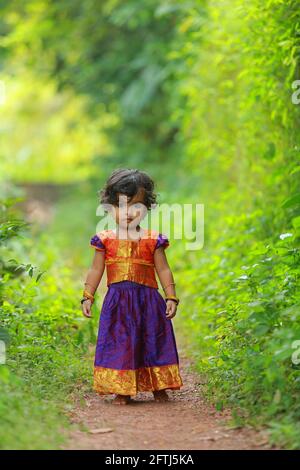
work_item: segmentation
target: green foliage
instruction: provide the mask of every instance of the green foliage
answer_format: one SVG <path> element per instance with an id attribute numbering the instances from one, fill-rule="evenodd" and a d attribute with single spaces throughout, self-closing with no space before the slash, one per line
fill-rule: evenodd
<path id="1" fill-rule="evenodd" d="M 95 321 L 89 322 L 84 321 L 78 301 L 76 283 L 72 279 L 72 271 L 59 255 L 58 246 L 49 235 L 40 233 L 39 242 L 30 240 L 30 228 L 27 223 L 20 221 L 14 224 L 11 210 L 2 212 L 2 220 L 0 226 L 2 235 L 1 246 L 1 267 L 0 313 L 1 323 L 0 338 L 5 344 L 5 361 L 0 364 L 0 414 L 1 418 L 0 439 L 2 449 L 52 449 L 65 442 L 60 429 L 69 427 L 67 416 L 72 407 L 72 397 L 74 393 L 81 394 L 91 386 L 92 366 L 89 358 L 83 361 L 83 357 L 89 355 L 88 344 L 95 344 Z M 16 255 L 19 251 L 23 252 L 24 263 L 15 260 L 15 269 L 6 268 L 8 259 L 12 254 Z M 25 252 L 40 266 L 47 268 L 41 272 L 28 262 Z M 3 200 L 2 208 L 10 205 L 11 201 Z M 19 232 L 23 226 L 22 239 Z M 57 259 L 54 266 L 52 258 Z"/>
<path id="2" fill-rule="evenodd" d="M 86 99 L 68 91 L 57 93 L 55 81 L 50 79 L 43 80 L 27 70 L 22 70 L 22 79 L 18 80 L 11 69 L 12 65 L 0 77 L 5 85 L 6 101 L 1 105 L 0 126 L 4 135 L 0 142 L 0 170 L 2 175 L 8 175 L 16 182 L 47 182 L 51 180 L 58 183 L 82 181 L 91 176 L 97 169 L 94 163 L 95 155 L 104 155 L 110 150 L 107 138 L 104 134 L 104 127 L 114 121 L 113 116 L 103 111 L 100 119 L 91 120 L 85 112 L 86 104 Z"/>
<path id="3" fill-rule="evenodd" d="M 270 430 L 277 429 L 276 443 L 296 449 L 298 445 L 297 423 L 299 419 L 299 406 L 298 401 L 300 381 L 300 369 L 298 363 L 292 360 L 300 333 L 299 304 L 300 300 L 299 277 L 299 248 L 294 235 L 273 243 L 257 242 L 249 252 L 243 245 L 244 238 L 233 250 L 224 250 L 224 239 L 214 245 L 214 254 L 208 252 L 199 263 L 199 283 L 192 283 L 189 275 L 180 286 L 190 292 L 185 299 L 188 305 L 195 304 L 191 313 L 188 309 L 181 312 L 181 320 L 186 334 L 192 332 L 192 342 L 200 371 L 206 376 L 206 392 L 218 404 L 229 405 L 235 412 L 243 408 L 242 416 L 254 425 L 269 423 Z M 240 218 L 230 223 L 229 231 L 235 230 L 238 223 L 240 229 L 239 234 L 247 232 L 245 222 Z M 279 436 L 280 422 L 283 427 Z M 238 423 L 242 417 L 238 414 Z"/>
<path id="4" fill-rule="evenodd" d="M 190 352 L 195 356 L 199 370 L 206 378 L 206 392 L 218 409 L 228 405 L 232 408 L 234 421 L 238 426 L 242 420 L 252 424 L 267 424 L 272 442 L 291 448 L 299 448 L 300 442 L 297 426 L 299 419 L 299 365 L 292 363 L 295 341 L 300 340 L 299 303 L 299 136 L 297 132 L 300 108 L 291 102 L 293 80 L 299 79 L 299 10 L 295 2 L 253 0 L 249 2 L 221 0 L 217 2 L 207 2 L 206 16 L 191 7 L 183 24 L 178 26 L 177 46 L 173 56 L 183 64 L 177 76 L 177 88 L 171 93 L 180 122 L 181 138 L 185 148 L 182 170 L 194 172 L 191 187 L 199 188 L 192 200 L 205 203 L 205 241 L 203 251 L 187 253 L 179 243 L 174 260 L 178 267 L 177 281 L 184 300 L 178 320 L 190 343 Z M 178 109 L 178 94 L 185 98 L 185 107 Z M 202 28 L 195 33 L 193 27 L 200 22 Z"/>

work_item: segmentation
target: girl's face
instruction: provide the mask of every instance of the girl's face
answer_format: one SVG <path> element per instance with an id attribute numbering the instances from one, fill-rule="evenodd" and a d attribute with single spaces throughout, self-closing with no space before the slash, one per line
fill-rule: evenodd
<path id="1" fill-rule="evenodd" d="M 133 228 L 137 227 L 144 216 L 147 212 L 147 209 L 144 203 L 144 190 L 140 189 L 137 194 L 130 199 L 129 197 L 122 193 L 118 193 L 119 202 L 118 206 L 114 206 L 114 217 L 116 222 L 120 227 L 125 228 Z"/>

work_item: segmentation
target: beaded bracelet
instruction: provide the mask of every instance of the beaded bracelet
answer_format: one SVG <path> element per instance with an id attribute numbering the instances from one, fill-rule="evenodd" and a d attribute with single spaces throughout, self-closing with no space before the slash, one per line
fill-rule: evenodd
<path id="1" fill-rule="evenodd" d="M 90 299 L 92 302 L 93 304 L 94 300 L 94 296 L 87 291 L 85 289 L 83 292 L 83 297 Z"/>
<path id="2" fill-rule="evenodd" d="M 169 296 L 165 298 L 166 302 L 168 300 L 172 300 L 176 302 L 177 306 L 178 305 L 180 301 L 178 297 L 174 296 Z"/>

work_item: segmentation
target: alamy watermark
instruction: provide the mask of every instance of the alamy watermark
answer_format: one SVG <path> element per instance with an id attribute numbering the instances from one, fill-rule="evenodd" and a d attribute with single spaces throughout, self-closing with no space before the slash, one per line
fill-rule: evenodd
<path id="1" fill-rule="evenodd" d="M 300 80 L 296 80 L 292 82 L 292 88 L 295 90 L 294 93 L 292 93 L 291 99 L 292 103 L 297 105 L 300 104 Z"/>
<path id="2" fill-rule="evenodd" d="M 4 341 L 2 340 L 0 340 L 0 366 L 2 363 L 2 365 L 6 363 L 6 345 Z"/>
<path id="3" fill-rule="evenodd" d="M 181 203 L 166 204 L 151 204 L 149 211 L 143 203 L 128 204 L 126 196 L 120 195 L 118 207 L 108 203 L 102 203 L 97 207 L 96 216 L 102 216 L 96 227 L 97 232 L 114 229 L 116 222 L 118 226 L 118 239 L 127 239 L 129 231 L 133 237 L 139 238 L 139 229 L 137 228 L 143 219 L 143 229 L 150 229 L 158 231 L 164 234 L 169 238 L 184 240 L 186 250 L 193 251 L 202 249 L 204 245 L 204 204 Z"/>
<path id="4" fill-rule="evenodd" d="M 295 350 L 292 355 L 291 358 L 293 364 L 298 365 L 300 364 L 300 340 L 294 340 L 292 344 L 292 349 L 296 349 Z"/>
<path id="5" fill-rule="evenodd" d="M 1 327 L 0 328 L 0 365 L 6 364 L 6 351 L 7 345 L 9 342 L 9 336 L 8 332 L 5 328 Z"/>

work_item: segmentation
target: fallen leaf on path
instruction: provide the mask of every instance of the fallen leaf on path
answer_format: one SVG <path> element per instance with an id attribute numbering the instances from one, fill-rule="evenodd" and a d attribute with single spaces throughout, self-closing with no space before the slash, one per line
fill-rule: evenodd
<path id="1" fill-rule="evenodd" d="M 207 436 L 209 437 L 199 437 L 198 440 L 212 440 L 212 441 L 216 440 L 216 438 L 211 436 Z"/>
<path id="2" fill-rule="evenodd" d="M 224 435 L 216 436 L 208 436 L 200 437 L 197 439 L 202 440 L 211 440 L 215 441 L 219 440 L 223 438 L 229 438 L 230 436 L 226 434 L 222 434 Z"/>
<path id="3" fill-rule="evenodd" d="M 114 430 L 111 428 L 99 428 L 97 429 L 92 429 L 88 431 L 88 432 L 92 434 L 96 434 L 112 432 Z"/>

